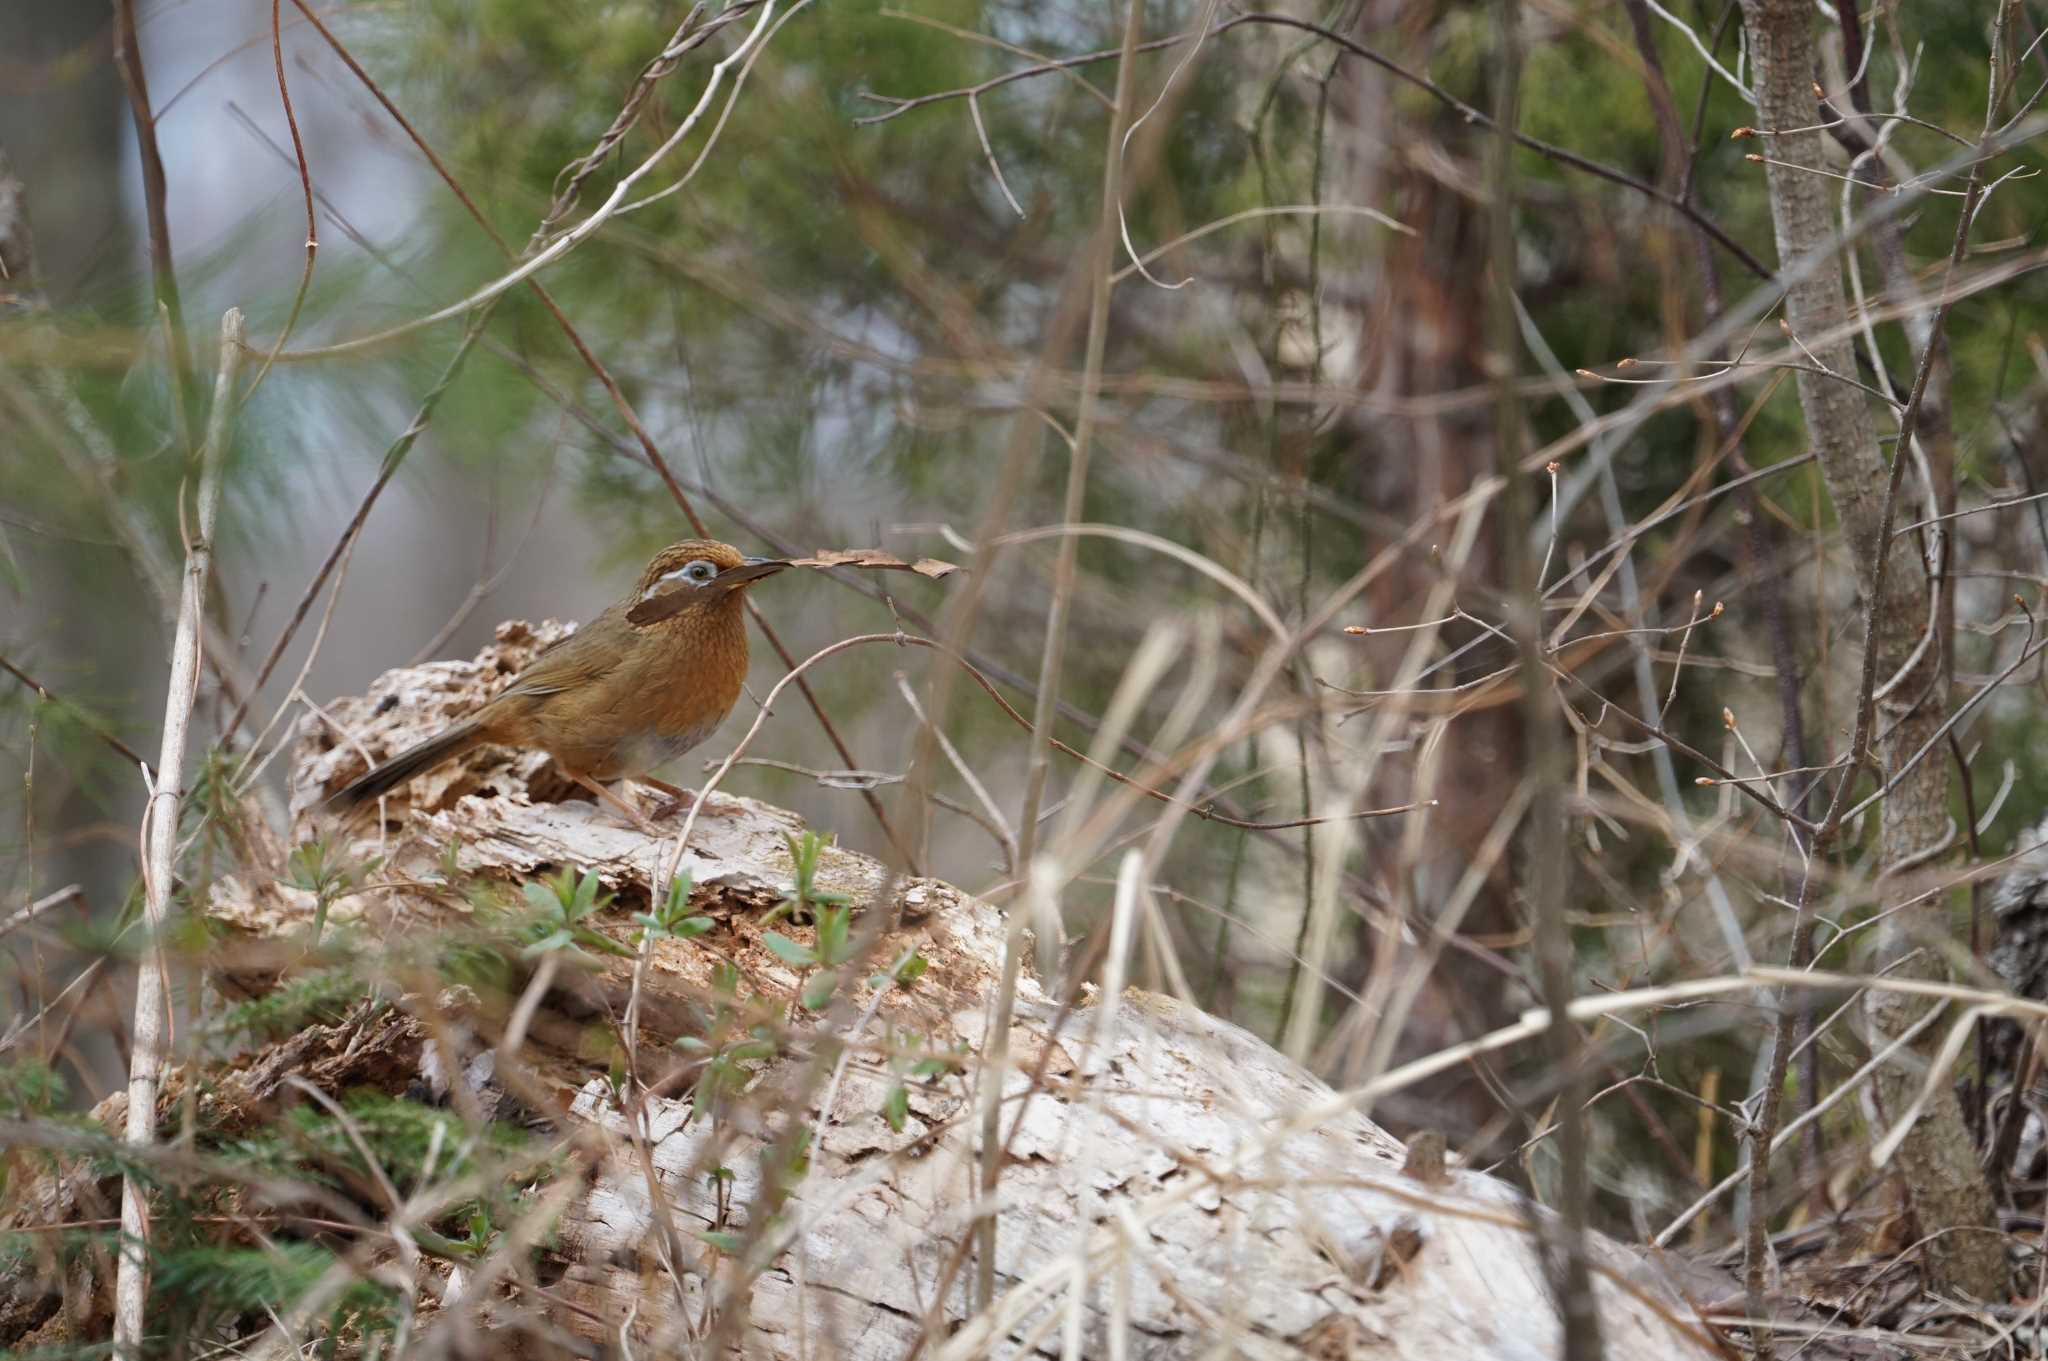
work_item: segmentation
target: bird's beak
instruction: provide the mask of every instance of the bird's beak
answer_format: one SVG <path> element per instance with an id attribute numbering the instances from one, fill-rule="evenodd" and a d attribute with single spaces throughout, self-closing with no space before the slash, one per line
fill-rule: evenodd
<path id="1" fill-rule="evenodd" d="M 720 573 L 717 581 L 720 586 L 737 587 L 774 574 L 792 565 L 788 560 L 753 557 L 743 558 L 740 565 Z"/>

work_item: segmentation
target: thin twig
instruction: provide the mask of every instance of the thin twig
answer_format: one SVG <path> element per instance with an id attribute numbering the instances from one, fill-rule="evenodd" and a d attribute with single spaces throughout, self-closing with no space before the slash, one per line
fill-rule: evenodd
<path id="1" fill-rule="evenodd" d="M 1901 418 L 1899 440 L 1890 467 L 1882 509 L 1865 576 L 1870 583 L 1863 614 L 1863 646 L 1854 726 L 1847 758 L 1857 764 L 1868 758 L 1876 698 L 1880 644 L 1879 625 L 1892 550 L 1897 503 L 1912 438 L 1917 429 L 1922 404 L 1939 346 L 1931 341 L 1923 351 L 1906 409 Z M 1837 784 L 1827 812 L 1815 836 L 1819 843 L 1830 841 L 1845 820 L 1848 792 L 1854 781 L 1846 775 Z M 1966 252 L 1979 181 L 1974 164 L 1970 171 L 1969 190 L 1958 225 L 1950 261 L 1951 273 Z M 1937 309 L 1932 332 L 1938 337 L 1953 300 L 1945 291 Z"/>
<path id="2" fill-rule="evenodd" d="M 986 816 L 985 825 L 995 834 L 1004 853 L 1006 873 L 1016 874 L 1021 867 L 1018 838 L 1005 821 L 1000 808 L 982 781 L 943 732 L 933 734 L 937 744 L 979 803 Z M 929 721 L 906 674 L 899 671 L 894 676 L 895 683 L 906 704 L 921 723 Z"/>
<path id="3" fill-rule="evenodd" d="M 1426 77 L 1410 71 L 1384 55 L 1320 24 L 1286 15 L 1270 13 L 1238 14 L 1202 32 L 1190 32 L 1140 44 L 1134 51 L 1148 52 L 1221 35 L 1245 24 L 1260 24 L 1286 27 L 1309 33 L 1381 68 L 1439 100 L 1469 124 L 1488 130 L 1497 130 L 1492 119 Z M 1626 172 L 1518 131 L 1510 133 L 1516 144 L 1559 163 L 1646 195 L 1695 223 L 1759 279 L 1770 279 L 1773 273 L 1749 251 L 1693 205 Z M 885 112 L 854 120 L 858 126 L 885 122 L 920 107 L 951 99 L 977 98 L 1006 83 L 1118 58 L 1122 49 L 1103 50 L 1036 63 L 974 85 L 910 98 L 865 94 L 865 98 L 890 105 Z"/>
<path id="4" fill-rule="evenodd" d="M 85 900 L 82 885 L 74 883 L 34 901 L 5 919 L 0 919 L 0 939 L 47 913 L 70 902 Z"/>
<path id="5" fill-rule="evenodd" d="M 168 322 L 166 333 L 178 427 L 188 431 L 196 418 L 198 398 L 189 348 L 186 342 L 182 310 L 169 233 L 166 180 L 137 32 L 134 0 L 116 0 L 114 7 L 114 58 L 127 94 L 141 168 L 154 294 Z"/>
<path id="6" fill-rule="evenodd" d="M 381 494 L 399 470 L 463 368 L 489 320 L 494 305 L 488 303 L 478 309 L 435 384 L 421 400 L 410 422 L 386 450 L 377 474 L 295 606 L 291 616 L 266 655 L 254 681 L 230 717 L 219 740 L 224 744 L 234 736 L 261 687 L 265 684 L 332 573 L 350 550 Z"/>
<path id="7" fill-rule="evenodd" d="M 146 771 L 151 769 L 147 761 L 130 746 L 83 709 L 53 692 L 4 656 L 0 656 L 0 667 L 23 685 L 34 691 L 43 701 L 57 704 L 77 717 L 102 741 L 129 763 Z"/>
<path id="8" fill-rule="evenodd" d="M 754 25 L 740 45 L 715 64 L 698 101 L 654 152 L 618 180 L 604 202 L 582 221 L 544 247 L 526 256 L 520 264 L 464 297 L 424 315 L 385 330 L 310 349 L 279 353 L 277 362 L 300 363 L 379 348 L 395 340 L 464 315 L 521 284 L 580 245 L 619 212 L 631 190 L 696 129 L 730 70 L 745 63 L 773 29 L 774 0 L 765 0 Z M 310 19 L 314 17 L 301 0 L 293 0 Z"/>
<path id="9" fill-rule="evenodd" d="M 759 5 L 763 0 L 739 0 L 706 20 L 699 5 L 688 13 L 658 57 L 645 67 L 617 116 L 590 153 L 563 170 L 567 179 L 523 252 L 516 253 L 428 141 L 304 0 L 292 0 L 344 64 L 402 130 L 508 263 L 526 262 L 591 229 L 588 220 L 551 246 L 547 240 L 549 228 L 569 211 L 588 176 L 638 120 L 654 87 L 677 68 L 680 58 Z M 699 538 L 714 536 L 619 384 L 538 278 L 526 277 L 527 284 L 602 387 L 639 446 L 640 455 L 661 480 Z M 684 127 L 701 115 L 728 64 L 750 50 L 757 51 L 775 31 L 763 27 L 775 8 L 770 4 L 740 49 L 719 62 Z M 860 765 L 816 693 L 805 683 L 799 689 L 840 758 L 851 768 Z M 786 669 L 796 660 L 751 596 L 745 606 Z M 887 840 L 912 863 L 916 863 L 872 790 L 861 795 Z M 266 677 L 289 635 L 295 631 L 337 553 L 332 552 L 263 669 Z M 633 174 L 639 175 L 677 143 L 679 132 Z M 620 199 L 621 184 L 597 215 L 604 215 Z M 711 147 L 709 141 L 695 162 L 700 165 Z M 373 500 L 388 475 L 369 494 Z"/>
<path id="10" fill-rule="evenodd" d="M 230 414 L 243 351 L 243 319 L 240 310 L 231 309 L 222 317 L 220 365 L 199 466 L 195 536 L 188 545 L 157 774 L 142 821 L 145 845 L 144 908 L 151 936 L 159 943 L 166 926 L 174 878 L 180 804 L 184 790 L 184 755 L 199 678 L 202 612 L 211 564 Z M 160 945 L 138 969 L 133 1024 L 133 1045 L 127 1089 L 126 1141 L 144 1147 L 154 1142 L 159 1081 L 166 1059 L 169 982 Z M 144 1188 L 133 1172 L 123 1177 L 122 1210 L 123 1244 L 118 1266 L 113 1339 L 117 1356 L 135 1356 L 141 1349 L 147 1292 L 149 1221 Z"/>
<path id="11" fill-rule="evenodd" d="M 1518 0 L 1498 0 L 1494 15 L 1494 104 L 1499 115 L 1488 143 L 1488 334 L 1495 356 L 1499 387 L 1495 412 L 1499 470 L 1503 479 L 1507 576 L 1515 598 L 1510 617 L 1523 694 L 1524 781 L 1531 787 L 1527 889 L 1542 996 L 1551 1011 L 1544 1044 L 1556 1089 L 1559 1178 L 1555 1221 L 1537 1223 L 1537 1236 L 1544 1249 L 1544 1269 L 1562 1328 L 1558 1354 L 1566 1361 L 1598 1361 L 1602 1354 L 1601 1321 L 1593 1286 L 1587 1247 L 1588 1192 L 1587 1075 L 1580 1037 L 1566 1014 L 1574 992 L 1574 962 L 1565 898 L 1567 869 L 1562 779 L 1564 760 L 1543 645 L 1542 578 L 1550 560 L 1532 564 L 1526 529 L 1535 520 L 1531 475 L 1521 467 L 1526 433 L 1521 404 L 1507 378 L 1520 337 L 1515 313 L 1516 243 L 1514 150 L 1522 104 L 1523 51 Z"/>
<path id="12" fill-rule="evenodd" d="M 292 143 L 293 165 L 300 181 L 306 227 L 303 268 L 285 321 L 271 349 L 240 399 L 245 404 L 261 386 L 294 330 L 308 296 L 314 273 L 319 240 L 310 172 L 299 125 L 289 91 L 282 51 L 280 0 L 271 0 L 271 41 L 275 78 Z"/>

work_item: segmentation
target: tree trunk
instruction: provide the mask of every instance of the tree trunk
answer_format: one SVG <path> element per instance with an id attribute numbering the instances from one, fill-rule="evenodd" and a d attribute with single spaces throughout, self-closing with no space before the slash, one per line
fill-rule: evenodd
<path id="1" fill-rule="evenodd" d="M 1814 358 L 1841 379 L 1803 369 L 1797 375 L 1798 391 L 1811 442 L 1857 569 L 1863 600 L 1870 607 L 1890 469 L 1876 442 L 1865 394 L 1847 380 L 1857 372 L 1850 340 L 1825 338 L 1838 331 L 1848 315 L 1839 265 L 1830 264 L 1789 286 L 1786 319 Z M 1767 134 L 1769 192 L 1781 269 L 1824 246 L 1833 234 L 1831 181 L 1820 175 L 1824 147 L 1819 131 L 1771 134 L 1773 128 L 1810 128 L 1821 121 L 1813 83 L 1812 6 L 1803 0 L 1743 0 L 1759 103 L 1757 123 Z M 1991 1200 L 1952 1088 L 1944 1084 L 1898 1152 L 1899 1171 L 1926 1240 L 1931 1286 L 1996 1300 L 2008 1293 L 2008 1270 Z M 1912 656 L 1930 622 L 1930 580 L 1911 538 L 1900 536 L 1889 545 L 1883 598 L 1875 603 L 1867 646 L 1875 651 L 1879 705 L 1872 731 L 1883 736 L 1877 749 L 1887 781 L 1924 745 L 1943 721 L 1946 697 L 1941 685 L 1943 640 Z M 1948 835 L 1950 774 L 1946 761 L 1929 757 L 1912 769 L 1882 803 L 1882 860 L 1887 869 L 1918 863 Z M 1945 972 L 1937 943 L 1946 935 L 1945 900 L 1939 895 L 1886 914 L 1878 942 L 1879 967 L 1907 959 L 1895 972 L 1932 978 Z M 1875 1045 L 1904 1032 L 1922 1012 L 1925 1003 L 1894 993 L 1871 993 L 1865 1006 Z M 1877 1074 L 1880 1109 L 1893 1118 L 1905 1109 L 1924 1079 L 1921 1063 L 1896 1064 Z M 1909 892 L 1895 876 L 1883 891 L 1887 898 Z M 1911 674 L 1897 674 L 1910 658 Z"/>

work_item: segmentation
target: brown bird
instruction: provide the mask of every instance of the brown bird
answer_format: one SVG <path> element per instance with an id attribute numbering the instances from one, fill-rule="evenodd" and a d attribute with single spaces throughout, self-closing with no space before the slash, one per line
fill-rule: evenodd
<path id="1" fill-rule="evenodd" d="M 564 774 L 645 827 L 643 815 L 598 783 L 638 777 L 680 800 L 685 792 L 646 775 L 704 742 L 732 710 L 749 667 L 743 596 L 745 586 L 791 565 L 784 560 L 746 557 L 726 543 L 688 539 L 663 549 L 648 563 L 631 595 L 541 654 L 475 714 L 371 770 L 328 800 L 334 807 L 354 808 L 483 743 L 547 751 Z"/>

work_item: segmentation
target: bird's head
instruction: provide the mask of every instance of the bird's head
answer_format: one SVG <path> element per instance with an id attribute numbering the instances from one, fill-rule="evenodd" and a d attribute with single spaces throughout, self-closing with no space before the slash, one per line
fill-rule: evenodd
<path id="1" fill-rule="evenodd" d="M 786 560 L 744 556 L 733 546 L 712 540 L 686 540 L 668 546 L 656 554 L 641 574 L 627 618 L 633 624 L 645 626 L 721 602 L 737 603 L 740 590 L 752 582 L 775 573 L 790 565 Z"/>

